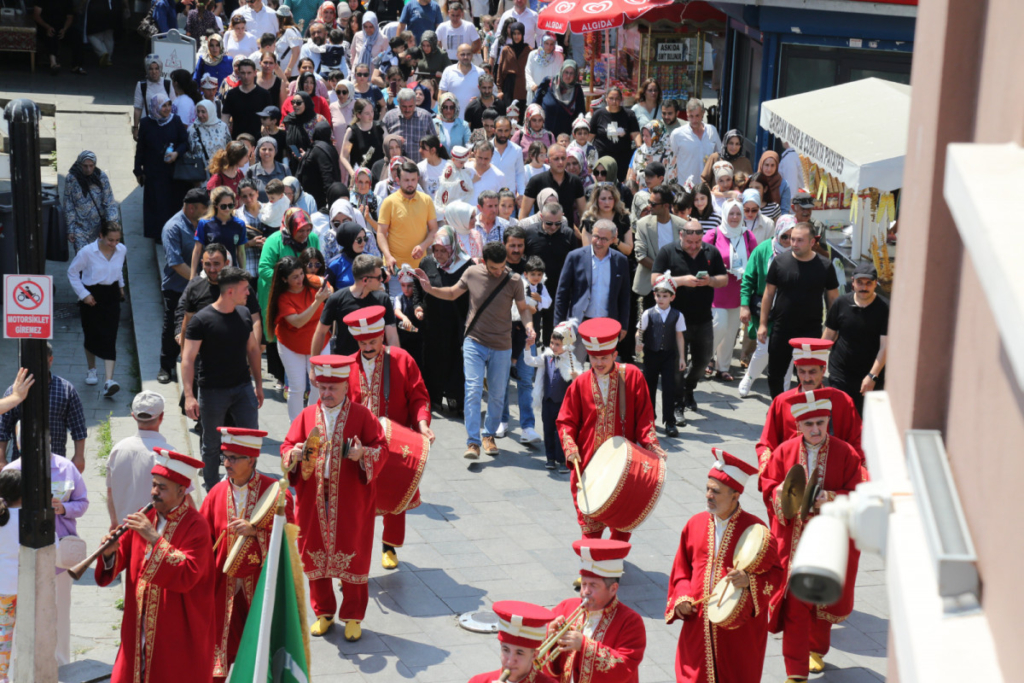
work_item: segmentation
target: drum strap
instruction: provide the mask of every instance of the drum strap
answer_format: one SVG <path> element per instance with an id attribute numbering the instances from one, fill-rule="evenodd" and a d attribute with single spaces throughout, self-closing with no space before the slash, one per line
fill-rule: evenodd
<path id="1" fill-rule="evenodd" d="M 625 376 L 625 365 L 620 365 L 618 369 L 618 384 L 617 393 L 619 417 L 623 428 L 623 435 L 625 435 L 626 417 L 626 399 Z"/>
<path id="2" fill-rule="evenodd" d="M 390 374 L 390 354 L 386 347 L 382 356 L 382 377 L 384 400 L 384 417 L 389 417 Z"/>

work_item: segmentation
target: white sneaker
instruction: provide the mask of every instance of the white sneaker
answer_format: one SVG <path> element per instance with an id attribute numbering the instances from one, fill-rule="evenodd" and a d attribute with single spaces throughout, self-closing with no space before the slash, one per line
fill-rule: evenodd
<path id="1" fill-rule="evenodd" d="M 752 387 L 753 381 L 748 373 L 746 373 L 740 383 L 738 389 L 739 396 L 744 398 L 748 396 L 750 392 Z"/>
<path id="2" fill-rule="evenodd" d="M 88 369 L 87 374 L 85 381 L 85 385 L 98 385 L 98 380 L 97 371 L 94 367 L 93 369 Z"/>
<path id="3" fill-rule="evenodd" d="M 114 380 L 108 380 L 103 384 L 104 397 L 109 398 L 113 396 L 119 391 L 120 387 L 118 383 Z"/>
<path id="4" fill-rule="evenodd" d="M 508 429 L 508 422 L 501 422 L 495 434 L 495 438 L 503 438 L 507 435 Z"/>
<path id="5" fill-rule="evenodd" d="M 534 428 L 524 428 L 519 441 L 524 444 L 540 442 L 544 439 L 536 432 Z"/>

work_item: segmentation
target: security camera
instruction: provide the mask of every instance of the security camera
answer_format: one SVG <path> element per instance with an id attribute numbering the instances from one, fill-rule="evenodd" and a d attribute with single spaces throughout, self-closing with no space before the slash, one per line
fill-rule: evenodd
<path id="1" fill-rule="evenodd" d="M 846 579 L 851 537 L 859 550 L 882 554 L 885 547 L 890 500 L 880 487 L 871 483 L 862 483 L 848 496 L 838 496 L 835 501 L 823 505 L 819 515 L 810 520 L 801 536 L 791 566 L 789 589 L 799 599 L 810 604 L 831 605 L 841 598 Z"/>

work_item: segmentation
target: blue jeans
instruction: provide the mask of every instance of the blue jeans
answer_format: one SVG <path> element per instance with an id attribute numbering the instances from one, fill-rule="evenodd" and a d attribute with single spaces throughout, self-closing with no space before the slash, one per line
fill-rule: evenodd
<path id="1" fill-rule="evenodd" d="M 254 389 L 252 383 L 248 381 L 235 387 L 229 388 L 200 388 L 198 397 L 201 423 L 203 427 L 202 438 L 202 458 L 204 462 L 204 484 L 207 492 L 220 481 L 221 435 L 217 428 L 225 425 L 224 420 L 229 413 L 233 419 L 233 426 L 250 429 L 258 429 L 258 407 Z"/>
<path id="2" fill-rule="evenodd" d="M 524 362 L 525 353 L 532 353 L 532 349 L 525 349 L 518 356 L 516 365 L 518 378 L 516 384 L 518 394 L 519 416 L 520 429 L 535 428 L 535 423 L 532 401 L 535 369 Z M 508 423 L 510 419 L 510 409 L 512 389 L 512 382 L 510 381 L 506 392 L 501 422 Z"/>
<path id="3" fill-rule="evenodd" d="M 511 349 L 501 350 L 493 350 L 468 337 L 463 341 L 463 357 L 466 386 L 464 410 L 467 435 L 467 444 L 481 445 L 481 407 L 484 377 L 485 373 L 489 389 L 486 421 L 484 425 L 484 436 L 494 436 L 499 426 L 509 375 L 511 360 Z"/>

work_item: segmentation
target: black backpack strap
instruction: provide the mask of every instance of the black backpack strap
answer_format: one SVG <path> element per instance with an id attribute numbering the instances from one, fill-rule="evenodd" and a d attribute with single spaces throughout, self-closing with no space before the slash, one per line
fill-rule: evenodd
<path id="1" fill-rule="evenodd" d="M 497 295 L 506 285 L 512 276 L 512 272 L 507 269 L 505 276 L 495 289 L 491 291 L 489 295 L 476 312 L 473 318 L 469 323 L 466 328 L 464 336 L 468 336 L 482 313 L 494 299 Z"/>

